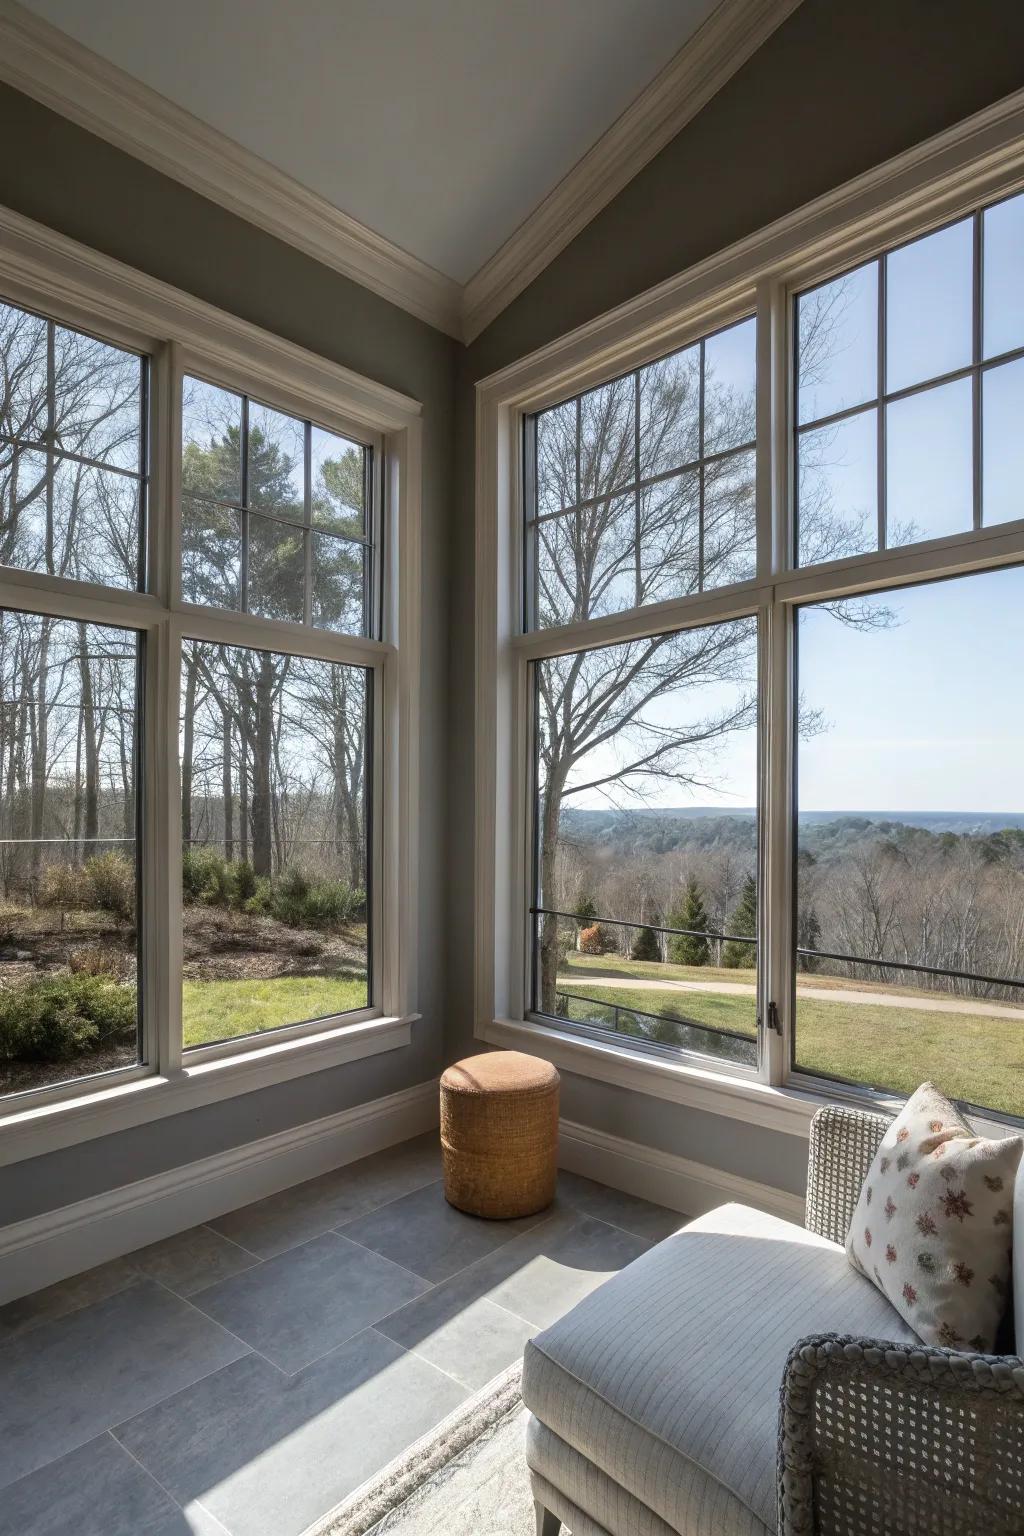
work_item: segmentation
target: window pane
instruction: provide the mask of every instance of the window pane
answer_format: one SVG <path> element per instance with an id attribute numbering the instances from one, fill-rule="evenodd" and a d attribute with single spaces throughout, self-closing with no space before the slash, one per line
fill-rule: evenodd
<path id="1" fill-rule="evenodd" d="M 695 1050 L 752 1065 L 756 1060 L 756 621 L 746 619 L 540 661 L 535 667 L 537 773 L 536 842 L 538 915 L 533 923 L 535 1010 L 665 1047 Z"/>
<path id="2" fill-rule="evenodd" d="M 314 425 L 311 436 L 312 454 L 312 522 L 318 526 L 353 537 L 363 537 L 365 532 L 365 480 L 366 452 L 362 447 Z"/>
<path id="3" fill-rule="evenodd" d="M 54 426 L 56 446 L 62 450 L 138 473 L 142 466 L 142 365 L 139 357 L 75 331 L 54 326 Z"/>
<path id="4" fill-rule="evenodd" d="M 984 282 L 983 290 L 984 356 L 989 358 L 1024 345 L 1024 193 L 987 209 L 983 216 Z"/>
<path id="5" fill-rule="evenodd" d="M 592 506 L 543 521 L 536 528 L 538 588 L 538 621 L 542 627 L 579 621 L 626 610 L 637 604 L 636 502 L 633 492 L 623 497 L 609 497 Z"/>
<path id="6" fill-rule="evenodd" d="M 755 452 L 750 450 L 710 462 L 705 466 L 703 587 L 707 589 L 753 578 L 756 573 Z"/>
<path id="7" fill-rule="evenodd" d="M 249 407 L 247 504 L 300 522 L 304 521 L 305 427 L 301 421 L 253 401 Z"/>
<path id="8" fill-rule="evenodd" d="M 242 398 L 236 394 L 191 377 L 185 377 L 183 385 L 182 425 L 182 490 L 212 499 L 241 503 L 242 496 L 241 447 Z"/>
<path id="9" fill-rule="evenodd" d="M 133 1065 L 140 1059 L 136 893 L 136 709 L 139 639 L 132 631 L 0 610 L 0 785 L 0 927 L 0 1092 L 13 1093 Z"/>
<path id="10" fill-rule="evenodd" d="M 894 402 L 887 407 L 886 455 L 887 459 L 887 547 L 892 547 L 969 530 L 973 526 L 972 403 L 970 379 L 965 379 Z"/>
<path id="11" fill-rule="evenodd" d="M 700 347 L 693 346 L 640 369 L 640 478 L 646 478 L 696 462 L 700 456 Z"/>
<path id="12" fill-rule="evenodd" d="M 1024 518 L 1024 360 L 1017 360 L 986 372 L 983 376 L 983 522 L 988 525 Z"/>
<path id="13" fill-rule="evenodd" d="M 364 545 L 313 530 L 312 536 L 312 622 L 316 627 L 350 635 L 359 635 L 367 632 L 364 614 L 367 552 Z"/>
<path id="14" fill-rule="evenodd" d="M 878 264 L 873 262 L 798 297 L 797 306 L 798 418 L 801 423 L 815 421 L 877 398 L 878 389 L 877 348 L 878 320 Z"/>
<path id="15" fill-rule="evenodd" d="M 182 596 L 184 601 L 238 611 L 241 605 L 241 514 L 237 509 L 186 497 L 182 510 Z"/>
<path id="16" fill-rule="evenodd" d="M 893 252 L 886 258 L 887 390 L 892 392 L 968 365 L 972 360 L 973 266 L 973 220 L 967 219 Z"/>
<path id="17" fill-rule="evenodd" d="M 644 488 L 640 493 L 641 601 L 646 604 L 692 594 L 700 589 L 700 470 L 691 469 Z"/>
<path id="18" fill-rule="evenodd" d="M 300 527 L 252 513 L 248 517 L 249 540 L 248 558 L 247 612 L 260 617 L 302 623 L 304 615 L 305 550 L 306 532 Z"/>
<path id="19" fill-rule="evenodd" d="M 1024 1115 L 1024 1077 L 1020 1072 L 1024 990 L 1007 983 L 1024 978 L 1020 915 L 1024 901 L 1024 798 L 1020 768 L 1024 746 L 1018 679 L 1024 657 L 1024 570 L 1015 568 L 802 609 L 798 626 L 801 729 L 798 752 L 796 1064 L 802 1069 L 905 1093 L 931 1077 L 948 1095 Z M 960 973 L 952 976 L 900 969 L 910 963 Z M 974 976 L 1009 978 L 1005 984 L 970 979 Z"/>
<path id="20" fill-rule="evenodd" d="M 539 514 L 555 512 L 574 505 L 577 499 L 576 426 L 576 401 L 572 400 L 542 413 L 536 419 L 537 441 L 536 450 L 537 510 Z"/>
<path id="21" fill-rule="evenodd" d="M 184 954 L 183 1025 L 186 1048 L 358 1010 L 368 1005 L 367 796 L 370 755 L 367 721 L 369 674 L 362 668 L 190 641 L 183 654 L 181 729 Z"/>
<path id="22" fill-rule="evenodd" d="M 47 322 L 42 318 L 5 304 L 0 304 L 0 343 L 4 380 L 0 401 L 0 435 L 40 442 L 47 426 Z"/>
<path id="23" fill-rule="evenodd" d="M 583 500 L 605 495 L 635 481 L 635 376 L 630 375 L 583 395 L 581 399 L 581 432 L 580 455 L 581 496 Z"/>
<path id="24" fill-rule="evenodd" d="M 802 432 L 797 436 L 797 516 L 798 562 L 800 566 L 867 553 L 878 547 L 877 495 L 877 412 L 872 409 L 820 428 Z"/>
<path id="25" fill-rule="evenodd" d="M 2 445 L 0 449 L 0 496 L 3 508 L 3 527 L 0 533 L 0 562 L 9 566 L 131 590 L 138 588 L 140 536 L 139 479 L 66 459 Z"/>
<path id="26" fill-rule="evenodd" d="M 752 318 L 708 338 L 705 344 L 704 421 L 704 454 L 717 453 L 754 441 L 756 435 L 755 412 L 755 372 L 756 322 Z"/>

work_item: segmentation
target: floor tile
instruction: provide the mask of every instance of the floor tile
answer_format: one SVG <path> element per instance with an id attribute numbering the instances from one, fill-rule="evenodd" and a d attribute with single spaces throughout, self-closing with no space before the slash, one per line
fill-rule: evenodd
<path id="1" fill-rule="evenodd" d="M 429 1288 L 423 1279 L 335 1233 L 328 1233 L 196 1295 L 192 1303 L 287 1372 L 295 1372 Z"/>
<path id="2" fill-rule="evenodd" d="M 117 1293 L 138 1280 L 137 1272 L 122 1259 L 116 1259 L 0 1307 L 0 1346 L 42 1324 L 50 1322 Z"/>
<path id="3" fill-rule="evenodd" d="M 558 1176 L 558 1197 L 577 1210 L 652 1242 L 657 1242 L 677 1231 L 689 1218 L 676 1211 L 604 1185 L 585 1177 L 562 1170 Z"/>
<path id="4" fill-rule="evenodd" d="M 34 1472 L 5 1489 L 0 1505 L 0 1536 L 115 1536 L 224 1536 L 223 1527 L 201 1508 L 184 1512 L 158 1484 L 107 1432 L 45 1467 Z"/>
<path id="5" fill-rule="evenodd" d="M 375 1325 L 376 1329 L 429 1361 L 470 1388 L 478 1390 L 521 1357 L 527 1340 L 537 1332 L 536 1327 L 486 1299 L 471 1300 L 460 1310 L 451 1312 L 444 1297 L 436 1290 Z M 432 1317 L 429 1303 L 434 1296 L 440 1299 Z"/>
<path id="6" fill-rule="evenodd" d="M 117 1436 L 175 1498 L 187 1507 L 197 1500 L 235 1536 L 296 1536 L 455 1408 L 469 1393 L 446 1375 L 370 1329 L 295 1375 L 285 1376 L 257 1356 L 249 1356 L 114 1431 Z"/>
<path id="7" fill-rule="evenodd" d="M 131 1253 L 127 1260 L 134 1268 L 185 1297 L 252 1267 L 259 1262 L 255 1257 L 208 1226 L 198 1226 Z"/>
<path id="8" fill-rule="evenodd" d="M 647 1242 L 563 1206 L 538 1227 L 518 1237 L 408 1305 L 398 1315 L 381 1321 L 381 1329 L 411 1347 L 412 1338 L 427 1336 L 453 1324 L 475 1302 L 488 1299 L 538 1329 L 547 1326 L 650 1246 Z"/>
<path id="9" fill-rule="evenodd" d="M 345 1235 L 437 1284 L 543 1220 L 543 1215 L 512 1221 L 486 1220 L 460 1212 L 446 1202 L 440 1181 L 392 1202 L 337 1229 Z"/>
<path id="10" fill-rule="evenodd" d="M 248 1347 L 184 1301 L 146 1278 L 105 1300 L 40 1327 L 0 1348 L 0 1488 L 90 1440 L 126 1415 L 137 1413 L 246 1353 Z"/>
<path id="11" fill-rule="evenodd" d="M 209 1223 L 215 1230 L 263 1259 L 272 1257 L 439 1178 L 441 1170 L 438 1138 L 435 1132 L 340 1168 L 230 1213 Z"/>

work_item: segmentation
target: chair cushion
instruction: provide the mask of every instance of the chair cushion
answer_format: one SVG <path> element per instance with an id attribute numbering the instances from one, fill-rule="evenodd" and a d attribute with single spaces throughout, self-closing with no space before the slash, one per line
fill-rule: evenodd
<path id="1" fill-rule="evenodd" d="M 849 1265 L 842 1247 L 790 1223 L 732 1203 L 703 1216 L 644 1254 L 525 1347 L 523 1400 L 541 1422 L 679 1532 L 752 1530 L 747 1512 L 773 1532 L 776 1528 L 776 1454 L 778 1398 L 785 1360 L 793 1344 L 810 1333 L 836 1331 L 913 1344 L 915 1336 L 879 1291 Z M 717 1527 L 707 1526 L 708 1477 L 726 1490 Z"/>

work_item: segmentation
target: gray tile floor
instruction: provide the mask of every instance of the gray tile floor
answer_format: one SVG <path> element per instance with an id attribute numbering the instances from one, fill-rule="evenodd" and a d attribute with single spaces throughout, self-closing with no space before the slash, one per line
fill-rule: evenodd
<path id="1" fill-rule="evenodd" d="M 436 1135 L 426 1136 L 322 1176 L 0 1309 L 0 1536 L 296 1536 L 520 1355 L 526 1340 L 684 1220 L 678 1214 L 564 1172 L 554 1208 L 536 1218 L 506 1223 L 483 1222 L 452 1210 L 443 1200 Z"/>

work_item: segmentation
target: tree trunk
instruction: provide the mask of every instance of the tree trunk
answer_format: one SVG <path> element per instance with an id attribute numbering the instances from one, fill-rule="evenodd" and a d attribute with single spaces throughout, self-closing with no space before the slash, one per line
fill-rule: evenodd
<path id="1" fill-rule="evenodd" d="M 261 653 L 256 685 L 255 734 L 253 746 L 252 824 L 252 861 L 255 873 L 270 878 L 272 869 L 273 827 L 272 804 L 273 705 L 274 659 L 267 653 Z"/>
<path id="2" fill-rule="evenodd" d="M 198 675 L 197 665 L 193 656 L 188 655 L 186 662 L 186 682 L 182 728 L 181 791 L 182 803 L 182 841 L 185 852 L 190 850 L 193 830 L 192 819 L 192 798 L 194 743 L 194 717 Z"/>
<path id="3" fill-rule="evenodd" d="M 84 746 L 85 768 L 84 823 L 83 836 L 89 853 L 94 851 L 92 847 L 99 835 L 99 750 L 92 680 L 88 654 L 88 636 L 86 626 L 80 623 L 78 627 L 80 680 L 81 684 L 81 716 Z"/>
<path id="4" fill-rule="evenodd" d="M 222 766 L 222 789 L 224 816 L 224 837 L 225 859 L 231 863 L 234 858 L 233 794 L 232 779 L 232 742 L 231 719 L 228 711 L 225 707 L 223 711 Z"/>

